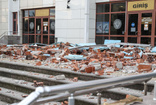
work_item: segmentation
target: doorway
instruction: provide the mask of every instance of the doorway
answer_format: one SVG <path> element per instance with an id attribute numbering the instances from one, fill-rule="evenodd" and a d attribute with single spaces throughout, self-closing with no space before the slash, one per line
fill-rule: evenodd
<path id="1" fill-rule="evenodd" d="M 152 28 L 152 12 L 134 12 L 136 13 L 132 12 L 134 13 L 128 13 L 128 42 L 135 43 L 147 44 L 151 44 Z"/>
<path id="2" fill-rule="evenodd" d="M 36 43 L 41 43 L 48 44 L 49 41 L 48 38 L 49 40 L 48 36 L 49 22 L 49 18 L 44 18 L 46 17 L 42 18 L 36 18 Z"/>

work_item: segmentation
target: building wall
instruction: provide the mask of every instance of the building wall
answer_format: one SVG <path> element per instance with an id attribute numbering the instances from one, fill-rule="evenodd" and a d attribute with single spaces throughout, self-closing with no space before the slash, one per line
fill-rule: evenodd
<path id="1" fill-rule="evenodd" d="M 8 31 L 8 0 L 0 0 L 0 37 L 4 32 Z"/>

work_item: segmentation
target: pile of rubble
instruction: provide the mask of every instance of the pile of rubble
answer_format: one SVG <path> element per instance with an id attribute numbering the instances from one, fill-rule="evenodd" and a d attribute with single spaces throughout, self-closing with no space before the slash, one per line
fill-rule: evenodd
<path id="1" fill-rule="evenodd" d="M 111 75 L 117 72 L 119 73 L 119 72 L 123 74 L 139 73 L 150 72 L 155 72 L 156 66 L 156 54 L 154 53 L 150 53 L 155 51 L 154 47 L 151 51 L 151 47 L 136 47 L 132 45 L 126 45 L 118 47 L 114 47 L 112 46 L 110 47 L 103 45 L 78 46 L 67 42 L 68 43 L 56 43 L 51 45 L 41 46 L 33 45 L 35 46 L 30 46 L 26 44 L 20 45 L 14 45 L 10 46 L 6 45 L 0 45 L 0 59 L 3 60 L 7 60 L 19 62 L 24 62 L 31 63 L 36 66 L 49 66 L 53 68 L 66 69 L 67 69 L 78 72 L 85 73 L 92 73 L 98 75 Z"/>

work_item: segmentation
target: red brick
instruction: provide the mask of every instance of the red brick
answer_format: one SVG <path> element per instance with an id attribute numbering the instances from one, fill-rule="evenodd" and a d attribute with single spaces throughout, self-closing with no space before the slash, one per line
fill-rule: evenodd
<path id="1" fill-rule="evenodd" d="M 138 72 L 149 71 L 153 68 L 152 67 L 151 65 L 145 65 L 142 64 L 138 65 Z"/>
<path id="2" fill-rule="evenodd" d="M 93 73 L 91 72 L 95 71 L 95 67 L 91 65 L 90 65 L 85 68 L 85 72 L 89 73 Z"/>
<path id="3" fill-rule="evenodd" d="M 36 66 L 41 66 L 42 64 L 40 61 L 36 63 Z"/>

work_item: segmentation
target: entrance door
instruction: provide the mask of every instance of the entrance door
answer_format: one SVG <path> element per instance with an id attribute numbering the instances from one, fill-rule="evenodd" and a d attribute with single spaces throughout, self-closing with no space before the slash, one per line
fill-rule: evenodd
<path id="1" fill-rule="evenodd" d="M 48 25 L 49 21 L 48 18 L 36 18 L 36 43 L 41 43 L 48 44 L 49 40 L 48 36 L 49 32 L 48 29 L 49 31 L 49 23 Z"/>
<path id="2" fill-rule="evenodd" d="M 128 14 L 128 42 L 135 43 L 147 44 L 151 44 L 152 27 L 152 13 L 144 13 L 141 12 L 137 13 L 132 13 Z"/>
<path id="3" fill-rule="evenodd" d="M 139 21 L 139 14 L 129 14 L 128 17 L 128 42 L 135 43 L 139 42 L 139 38 L 138 40 L 139 36 L 139 31 L 138 33 L 139 29 L 139 23 L 138 25 Z"/>

